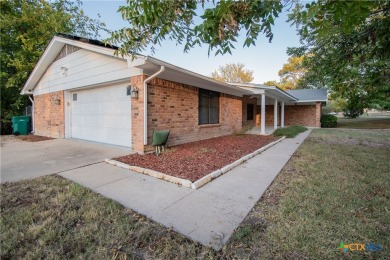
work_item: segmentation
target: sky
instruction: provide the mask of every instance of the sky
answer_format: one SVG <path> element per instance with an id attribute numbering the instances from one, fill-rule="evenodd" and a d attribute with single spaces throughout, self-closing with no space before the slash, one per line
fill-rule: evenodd
<path id="1" fill-rule="evenodd" d="M 275 36 L 270 44 L 268 40 L 263 34 L 259 35 L 255 46 L 247 47 L 243 47 L 244 35 L 240 37 L 235 49 L 232 51 L 232 55 L 228 54 L 215 56 L 213 53 L 208 56 L 208 46 L 196 47 L 192 49 L 187 53 L 183 53 L 183 46 L 178 45 L 174 42 L 167 40 L 163 42 L 161 46 L 156 46 L 156 51 L 153 55 L 149 50 L 140 54 L 150 55 L 156 58 L 172 64 L 195 72 L 207 76 L 211 76 L 211 72 L 228 63 L 241 63 L 245 64 L 245 68 L 253 71 L 254 80 L 251 82 L 260 84 L 270 80 L 279 80 L 278 72 L 287 61 L 288 57 L 286 53 L 287 47 L 295 47 L 300 46 L 295 27 L 286 22 L 287 18 L 286 11 L 275 20 L 275 24 L 272 30 Z M 118 11 L 119 6 L 126 5 L 126 1 L 83 0 L 82 8 L 87 15 L 92 18 L 98 18 L 98 13 L 100 16 L 99 20 L 105 23 L 107 28 L 112 31 L 125 27 L 129 25 L 126 21 L 122 20 L 121 15 Z M 101 33 L 101 39 L 109 38 L 109 34 Z"/>

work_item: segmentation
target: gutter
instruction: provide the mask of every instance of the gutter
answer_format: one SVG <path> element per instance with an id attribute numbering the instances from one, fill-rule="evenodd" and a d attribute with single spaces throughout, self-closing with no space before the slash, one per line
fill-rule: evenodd
<path id="1" fill-rule="evenodd" d="M 199 79 L 208 81 L 212 83 L 217 84 L 226 88 L 231 91 L 233 91 L 229 94 L 237 96 L 248 95 L 251 93 L 244 93 L 248 91 L 243 91 L 243 89 L 239 88 L 238 87 L 231 84 L 218 81 L 211 78 L 194 72 L 177 66 L 149 56 L 147 56 L 145 60 L 145 61 L 149 61 L 154 64 L 168 68 L 176 71 L 180 73 L 186 74 L 190 76 L 195 77 Z M 236 92 L 236 94 L 232 94 L 232 92 Z M 223 93 L 225 92 L 220 92 Z"/>
<path id="2" fill-rule="evenodd" d="M 293 102 L 299 103 L 312 102 L 328 102 L 328 100 L 299 100 L 299 99 Z"/>
<path id="3" fill-rule="evenodd" d="M 165 70 L 165 66 L 161 66 L 159 71 L 158 71 L 146 79 L 145 78 L 144 85 L 144 145 L 147 145 L 147 108 L 147 92 L 148 94 L 147 87 L 147 83 L 154 78 L 160 74 Z"/>
<path id="4" fill-rule="evenodd" d="M 30 95 L 29 94 L 29 98 L 32 103 L 32 121 L 31 123 L 32 129 L 31 133 L 34 133 L 35 132 L 35 128 L 34 126 L 35 122 L 34 117 L 34 106 L 35 104 L 33 99 L 32 99 Z"/>

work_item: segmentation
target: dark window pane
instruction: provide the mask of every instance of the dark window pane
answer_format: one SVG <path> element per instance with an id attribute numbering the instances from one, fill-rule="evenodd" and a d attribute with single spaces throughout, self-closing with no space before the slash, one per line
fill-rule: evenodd
<path id="1" fill-rule="evenodd" d="M 210 96 L 210 124 L 215 124 L 219 123 L 219 98 L 218 93 L 214 93 L 214 94 Z"/>
<path id="2" fill-rule="evenodd" d="M 253 120 L 253 112 L 254 108 L 253 104 L 247 104 L 247 120 Z"/>
<path id="3" fill-rule="evenodd" d="M 209 122 L 209 98 L 206 92 L 199 91 L 199 124 L 208 124 Z"/>
<path id="4" fill-rule="evenodd" d="M 201 89 L 199 89 L 199 124 L 214 124 L 219 123 L 219 93 L 207 90 Z"/>

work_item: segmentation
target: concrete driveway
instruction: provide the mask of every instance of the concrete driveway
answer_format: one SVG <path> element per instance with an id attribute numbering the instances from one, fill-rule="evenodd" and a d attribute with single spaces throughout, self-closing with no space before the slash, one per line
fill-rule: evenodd
<path id="1" fill-rule="evenodd" d="M 101 162 L 105 159 L 132 153 L 130 149 L 121 148 L 95 143 L 76 140 L 59 139 L 37 142 L 28 142 L 22 141 L 11 136 L 1 136 L 1 183 L 33 178 L 41 176 L 64 172 L 69 170 L 83 167 Z"/>

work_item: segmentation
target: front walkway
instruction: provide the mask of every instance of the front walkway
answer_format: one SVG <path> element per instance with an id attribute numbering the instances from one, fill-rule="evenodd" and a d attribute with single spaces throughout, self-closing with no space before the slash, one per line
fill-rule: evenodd
<path id="1" fill-rule="evenodd" d="M 188 189 L 171 183 L 104 163 L 95 164 L 90 166 L 65 172 L 59 175 L 81 184 L 138 212 L 194 240 L 218 250 L 227 242 L 234 231 L 244 219 L 269 186 L 280 171 L 306 137 L 310 134 L 309 130 L 292 139 L 286 139 L 262 153 L 256 156 L 197 190 Z"/>

